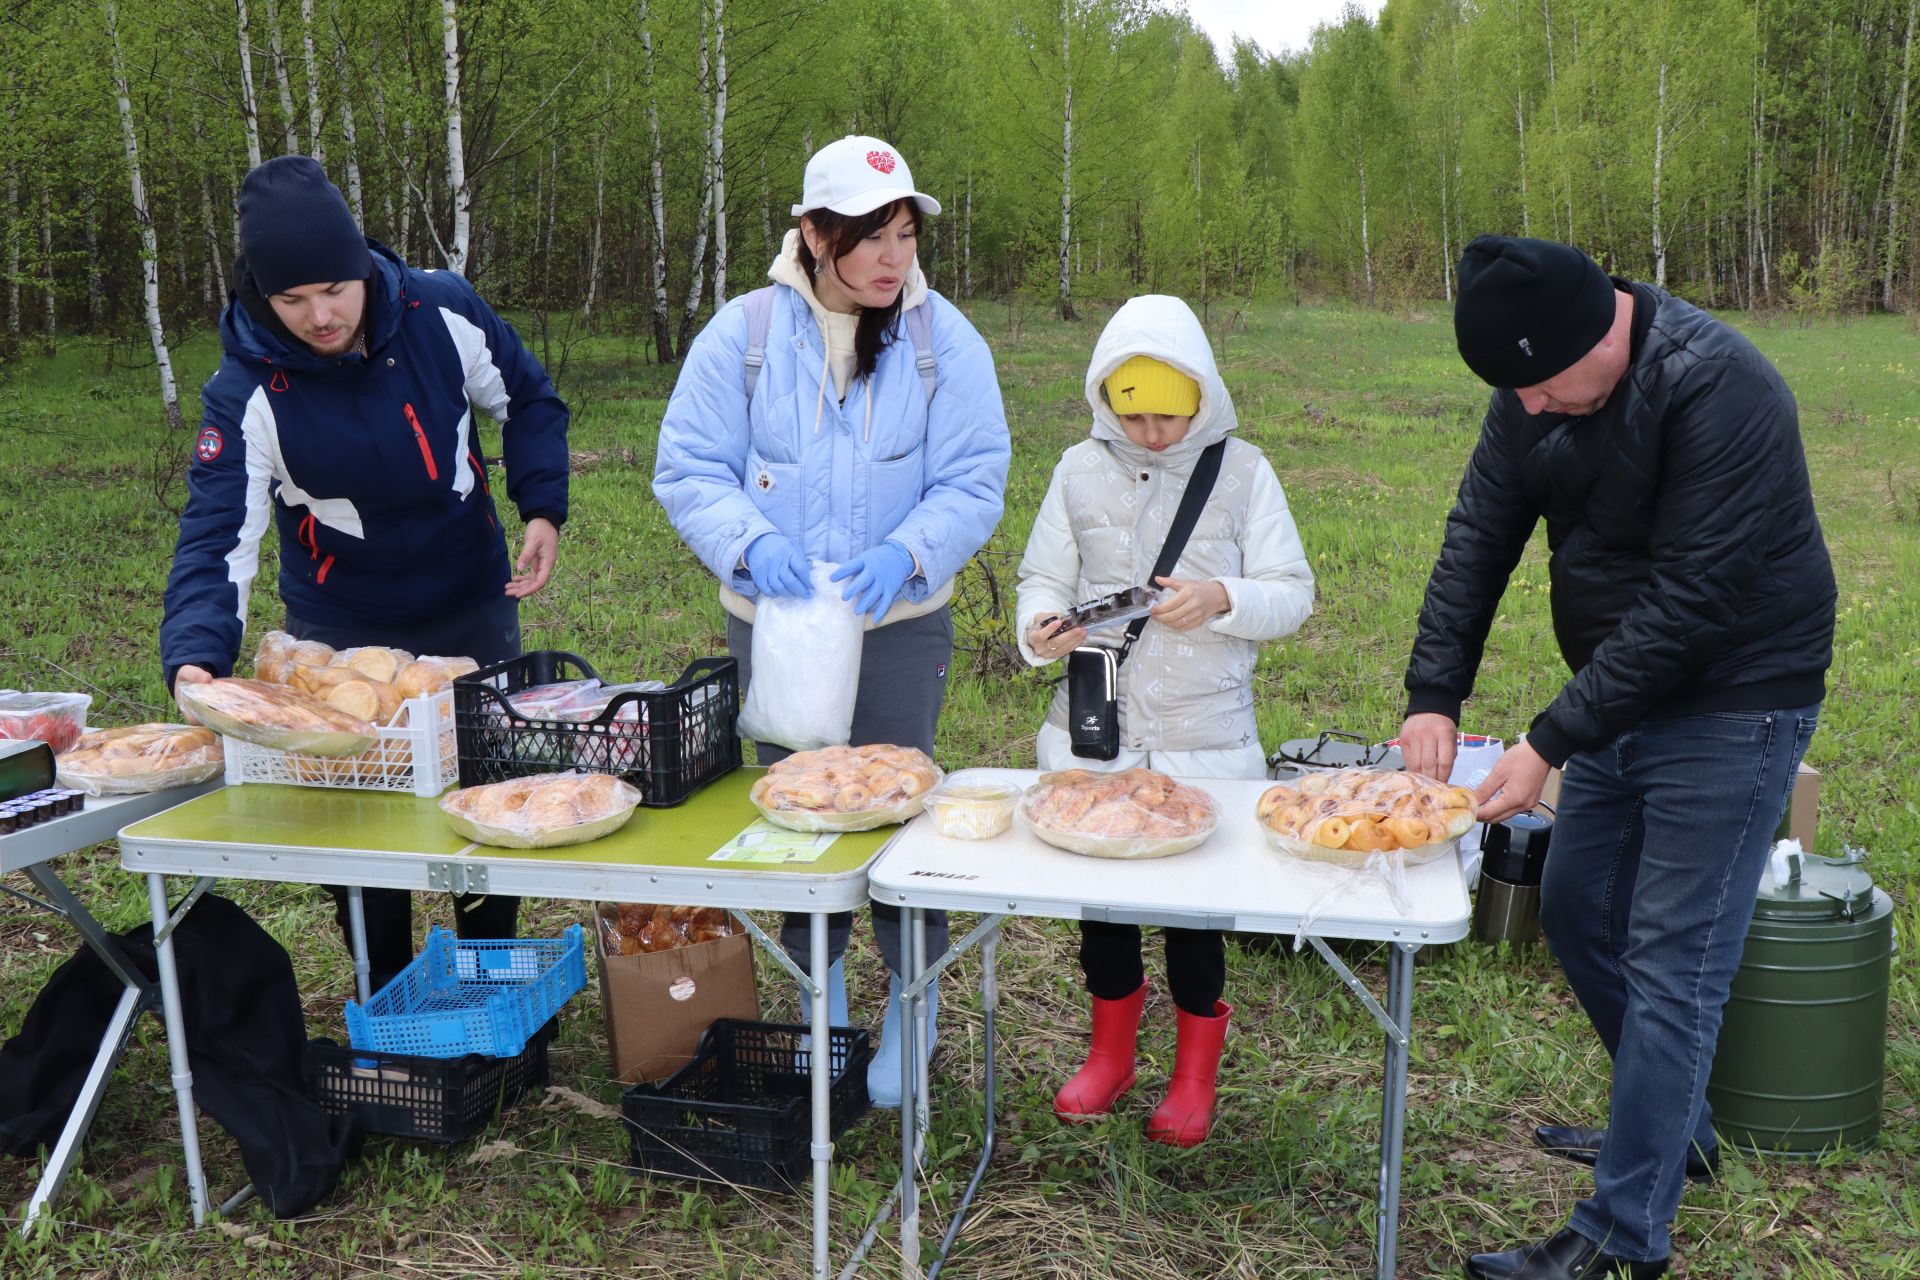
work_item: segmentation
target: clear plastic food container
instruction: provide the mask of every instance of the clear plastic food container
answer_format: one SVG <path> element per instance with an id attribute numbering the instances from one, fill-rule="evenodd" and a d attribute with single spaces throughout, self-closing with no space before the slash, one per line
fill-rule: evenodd
<path id="1" fill-rule="evenodd" d="M 946 781 L 926 797 L 926 810 L 937 832 L 946 837 L 967 840 L 985 840 L 1004 833 L 1010 829 L 1016 805 L 1022 793 L 1020 787 L 1000 782 L 964 782 Z"/>

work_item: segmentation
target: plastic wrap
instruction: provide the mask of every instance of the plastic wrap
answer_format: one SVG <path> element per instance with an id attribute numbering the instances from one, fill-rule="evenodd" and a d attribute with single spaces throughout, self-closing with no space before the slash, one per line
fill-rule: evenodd
<path id="1" fill-rule="evenodd" d="M 751 788 L 750 799 L 774 825 L 805 832 L 839 832 L 860 831 L 908 821 L 923 809 L 928 794 L 945 776 L 924 753 L 912 748 L 876 744 L 857 747 L 835 746 L 797 753 L 773 765 Z"/>
<path id="2" fill-rule="evenodd" d="M 90 732 L 81 737 L 74 747 L 56 759 L 59 783 L 94 796 L 151 793 L 194 784 L 219 776 L 224 768 L 224 753 L 218 737 L 208 728 L 156 723 Z"/>
<path id="3" fill-rule="evenodd" d="M 271 630 L 262 635 L 254 655 L 253 664 L 253 677 L 271 683 L 284 683 L 293 659 L 294 650 L 298 642 L 288 632 Z M 329 649 L 328 661 L 332 655 Z"/>
<path id="4" fill-rule="evenodd" d="M 1013 784 L 997 782 L 955 782 L 949 778 L 927 795 L 924 807 L 936 831 L 949 838 L 968 840 L 990 839 L 1010 829 L 1021 789 Z"/>
<path id="5" fill-rule="evenodd" d="M 441 797 L 440 806 L 451 827 L 459 834 L 483 844 L 518 849 L 546 848 L 585 843 L 615 832 L 629 820 L 642 799 L 639 790 L 607 774 L 545 774 L 461 789 Z"/>
<path id="6" fill-rule="evenodd" d="M 864 640 L 864 623 L 851 602 L 841 598 L 846 587 L 829 579 L 837 565 L 816 562 L 812 567 L 812 594 L 808 597 L 760 597 L 753 624 L 750 677 L 738 719 L 739 735 L 801 751 L 846 743 L 851 733 Z"/>
<path id="7" fill-rule="evenodd" d="M 1021 818 L 1039 839 L 1064 850 L 1094 857 L 1118 859 L 1151 859 L 1182 853 L 1203 843 L 1218 826 L 1218 808 L 1210 794 L 1149 769 L 1135 768 L 1120 772 L 1098 772 L 1079 769 L 1043 774 L 1018 805 Z"/>
<path id="8" fill-rule="evenodd" d="M 348 668 L 369 679 L 391 685 L 400 671 L 414 660 L 414 655 L 404 650 L 383 646 L 364 646 L 337 651 L 329 666 Z"/>
<path id="9" fill-rule="evenodd" d="M 651 953 L 697 944 L 734 935 L 739 930 L 729 913 L 723 908 L 630 903 L 601 903 L 597 913 L 605 951 L 610 955 L 629 955 Z"/>
<path id="10" fill-rule="evenodd" d="M 86 713 L 91 703 L 91 695 L 78 693 L 0 690 L 0 738 L 35 740 L 46 742 L 56 755 L 72 747 L 85 730 Z"/>
<path id="11" fill-rule="evenodd" d="M 1476 807 L 1472 792 L 1411 772 L 1356 768 L 1327 773 L 1315 773 L 1269 788 L 1256 804 L 1256 816 L 1273 847 L 1292 856 L 1352 868 L 1362 867 L 1377 853 L 1406 865 L 1419 865 L 1450 853 L 1475 821 Z"/>
<path id="12" fill-rule="evenodd" d="M 254 680 L 225 678 L 203 683 L 178 685 L 177 696 L 183 708 L 215 731 L 259 746 L 323 756 L 357 755 L 373 744 L 377 736 L 373 724 L 292 689 Z"/>

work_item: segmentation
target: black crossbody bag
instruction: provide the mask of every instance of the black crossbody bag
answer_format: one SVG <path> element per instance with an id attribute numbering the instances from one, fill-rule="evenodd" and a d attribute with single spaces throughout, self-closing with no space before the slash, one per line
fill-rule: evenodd
<path id="1" fill-rule="evenodd" d="M 1149 619 L 1142 617 L 1129 624 L 1121 646 L 1085 645 L 1068 655 L 1069 732 L 1072 752 L 1076 757 L 1110 761 L 1119 754 L 1118 674 Z M 1215 485 L 1227 442 L 1223 439 L 1203 449 L 1190 476 L 1148 583 L 1172 574 Z"/>

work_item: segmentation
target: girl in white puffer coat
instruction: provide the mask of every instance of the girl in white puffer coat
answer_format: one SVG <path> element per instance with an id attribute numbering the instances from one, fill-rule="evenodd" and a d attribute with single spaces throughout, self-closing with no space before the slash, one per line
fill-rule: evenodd
<path id="1" fill-rule="evenodd" d="M 1295 632 L 1312 611 L 1313 579 L 1280 483 L 1258 447 L 1230 437 L 1238 422 L 1200 322 L 1184 301 L 1168 296 L 1142 296 L 1119 308 L 1097 343 L 1084 385 L 1094 418 L 1090 439 L 1067 450 L 1055 470 L 1020 565 L 1017 616 L 1022 653 L 1037 667 L 1057 662 L 1090 640 L 1087 630 L 1063 630 L 1058 617 L 1076 603 L 1147 584 L 1197 460 L 1208 446 L 1225 440 L 1218 477 L 1172 573 L 1152 583 L 1167 592 L 1118 671 L 1119 755 L 1105 761 L 1073 755 L 1066 686 L 1060 687 L 1036 742 L 1040 768 L 1114 770 L 1145 766 L 1176 776 L 1262 778 L 1266 761 L 1255 724 L 1252 681 L 1259 643 Z M 1210 1127 L 1218 1067 L 1231 1008 L 1220 1000 L 1226 970 L 1221 932 L 1166 929 L 1168 980 L 1178 1010 L 1176 1066 L 1169 1094 L 1148 1123 L 1148 1138 L 1184 1147 L 1203 1141 Z M 1094 1010 L 1089 1060 L 1055 1098 L 1056 1114 L 1065 1121 L 1099 1118 L 1134 1084 L 1137 1035 L 1146 993 L 1138 927 L 1083 921 L 1081 957 Z M 1090 642 L 1120 643 L 1118 628 Z"/>

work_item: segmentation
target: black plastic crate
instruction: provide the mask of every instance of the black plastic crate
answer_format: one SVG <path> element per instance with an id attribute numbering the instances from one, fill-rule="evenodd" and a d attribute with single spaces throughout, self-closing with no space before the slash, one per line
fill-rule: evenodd
<path id="1" fill-rule="evenodd" d="M 722 1018 L 711 1024 L 690 1064 L 660 1084 L 635 1083 L 622 1094 L 622 1109 L 630 1140 L 630 1165 L 643 1171 L 718 1181 L 776 1191 L 791 1191 L 808 1179 L 811 1166 L 811 1050 L 801 1047 L 809 1027 Z M 866 1077 L 871 1051 L 867 1030 L 835 1027 L 830 1030 L 830 1133 L 835 1140 L 870 1108 Z"/>
<path id="2" fill-rule="evenodd" d="M 459 678 L 453 683 L 460 785 L 473 786 L 536 774 L 577 771 L 615 774 L 638 788 L 647 807 L 677 806 L 704 785 L 740 767 L 743 756 L 736 726 L 740 698 L 737 661 L 729 657 L 704 658 L 691 663 L 668 690 L 619 693 L 592 721 L 542 720 L 522 716 L 512 705 L 513 694 L 535 686 L 598 676 L 585 660 L 570 653 L 539 650 Z"/>
<path id="3" fill-rule="evenodd" d="M 547 1049 L 557 1033 L 557 1020 L 550 1020 L 530 1039 L 521 1053 L 509 1059 L 470 1054 L 460 1058 L 434 1058 L 356 1049 L 324 1039 L 310 1041 L 303 1063 L 308 1094 L 329 1112 L 352 1115 L 366 1132 L 444 1143 L 462 1142 L 519 1099 L 529 1088 L 545 1086 L 551 1077 Z"/>

